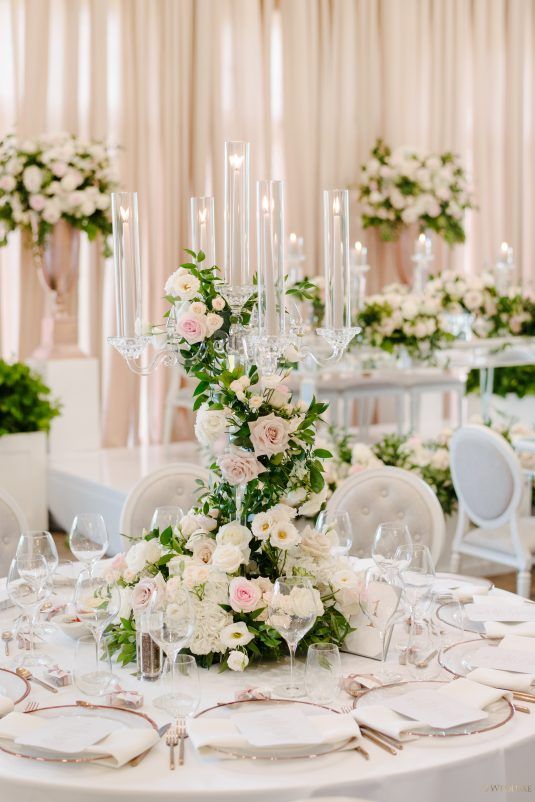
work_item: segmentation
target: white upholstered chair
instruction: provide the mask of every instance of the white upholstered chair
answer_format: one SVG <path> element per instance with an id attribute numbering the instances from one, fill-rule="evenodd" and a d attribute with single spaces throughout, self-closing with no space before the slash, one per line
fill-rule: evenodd
<path id="1" fill-rule="evenodd" d="M 17 543 L 21 532 L 29 530 L 29 525 L 23 512 L 14 498 L 5 491 L 0 488 L 0 576 L 6 576 L 8 572 L 10 564 L 15 552 Z"/>
<path id="2" fill-rule="evenodd" d="M 531 583 L 531 569 L 535 559 L 535 517 L 521 517 L 520 510 L 523 488 L 522 468 L 513 449 L 502 436 L 485 426 L 468 425 L 457 430 L 451 439 L 450 452 L 452 479 L 459 502 L 459 518 L 452 549 L 451 568 L 454 572 L 459 570 L 462 555 L 470 555 L 515 568 L 517 572 L 517 593 L 529 598 Z M 476 526 L 468 527 L 470 521 Z"/>
<path id="3" fill-rule="evenodd" d="M 369 557 L 376 529 L 380 523 L 399 520 L 407 525 L 415 543 L 422 543 L 429 546 L 435 565 L 438 561 L 444 543 L 445 531 L 445 523 L 442 509 L 433 491 L 423 480 L 411 473 L 402 469 L 387 466 L 366 470 L 349 477 L 337 489 L 327 503 L 327 509 L 348 511 L 353 527 L 353 544 L 351 553 L 360 558 Z"/>
<path id="4" fill-rule="evenodd" d="M 192 463 L 172 463 L 156 470 L 143 478 L 133 487 L 126 499 L 121 513 L 120 524 L 120 533 L 132 537 L 139 537 L 143 529 L 149 527 L 154 509 L 159 506 L 174 505 L 181 507 L 186 513 L 196 501 L 199 491 L 198 478 L 207 483 L 209 472 L 205 469 Z"/>

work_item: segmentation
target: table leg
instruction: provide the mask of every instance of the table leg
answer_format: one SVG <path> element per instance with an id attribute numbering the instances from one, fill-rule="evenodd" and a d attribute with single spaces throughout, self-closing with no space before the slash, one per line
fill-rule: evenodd
<path id="1" fill-rule="evenodd" d="M 491 397 L 492 397 L 494 381 L 494 367 L 487 367 L 485 368 L 480 368 L 480 386 L 481 408 L 481 412 L 484 422 L 490 421 Z"/>

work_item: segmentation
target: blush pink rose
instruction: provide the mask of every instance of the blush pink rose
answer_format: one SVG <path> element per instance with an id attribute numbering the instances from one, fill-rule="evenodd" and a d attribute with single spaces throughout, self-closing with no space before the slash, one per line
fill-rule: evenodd
<path id="1" fill-rule="evenodd" d="M 258 475 L 266 470 L 253 454 L 242 449 L 234 448 L 222 454 L 218 459 L 217 463 L 222 473 L 223 478 L 232 485 L 236 485 L 249 482 L 258 477 Z"/>
<path id="2" fill-rule="evenodd" d="M 271 412 L 270 414 L 260 417 L 255 421 L 249 423 L 250 436 L 256 456 L 264 455 L 269 456 L 283 452 L 287 449 L 289 440 L 289 429 L 287 421 Z"/>
<path id="3" fill-rule="evenodd" d="M 208 326 L 206 316 L 188 311 L 177 321 L 177 328 L 178 334 L 184 338 L 190 344 L 195 344 L 204 341 L 208 333 Z"/>
<path id="4" fill-rule="evenodd" d="M 241 577 L 237 577 L 232 579 L 229 585 L 229 603 L 234 611 L 247 613 L 257 609 L 262 597 L 261 589 L 251 581 Z"/>
<path id="5" fill-rule="evenodd" d="M 158 586 L 155 580 L 146 578 L 140 581 L 133 589 L 131 599 L 132 608 L 135 615 L 146 610 L 156 594 Z"/>

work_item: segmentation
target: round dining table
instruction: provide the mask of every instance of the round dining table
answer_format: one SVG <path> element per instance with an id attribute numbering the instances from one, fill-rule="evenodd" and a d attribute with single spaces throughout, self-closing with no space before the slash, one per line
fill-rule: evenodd
<path id="1" fill-rule="evenodd" d="M 201 757 L 186 739 L 184 765 L 169 771 L 168 748 L 162 739 L 137 766 L 126 765 L 117 769 L 102 765 L 43 763 L 0 752 L 0 800 L 8 802 L 124 802 L 130 800 L 171 800 L 185 802 L 284 802 L 330 796 L 339 796 L 384 802 L 509 802 L 535 799 L 535 707 L 532 715 L 518 712 L 504 725 L 488 732 L 466 736 L 439 738 L 424 737 L 405 743 L 399 754 L 391 755 L 369 741 L 364 742 L 370 757 L 368 761 L 357 751 L 342 751 L 311 758 L 299 758 L 279 761 Z M 201 669 L 201 709 L 234 699 L 236 692 L 248 687 L 273 685 L 288 668 L 285 662 L 250 667 L 243 673 Z M 153 706 L 152 701 L 160 692 L 159 683 L 143 683 L 136 678 L 134 665 L 114 668 L 123 688 L 140 690 L 145 700 L 141 710 L 160 726 L 169 721 L 171 716 Z M 83 697 L 73 684 L 65 687 L 55 694 L 32 683 L 30 696 L 17 706 L 22 712 L 30 699 L 45 707 L 72 703 Z M 52 655 L 59 667 L 71 669 L 75 642 L 58 629 L 39 648 Z M 373 672 L 378 666 L 376 661 L 350 654 L 342 654 L 343 673 Z M 16 609 L 0 609 L 0 630 L 5 629 L 13 619 Z M 350 704 L 353 700 L 341 690 L 337 708 Z M 7 659 L 1 656 L 0 665 L 7 666 Z M 452 679 L 444 672 L 441 679 Z"/>

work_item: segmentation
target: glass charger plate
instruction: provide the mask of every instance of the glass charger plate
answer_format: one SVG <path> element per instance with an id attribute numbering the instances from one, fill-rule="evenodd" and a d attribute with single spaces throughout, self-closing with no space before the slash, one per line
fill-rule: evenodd
<path id="1" fill-rule="evenodd" d="M 483 638 L 487 639 L 483 622 L 476 622 L 469 620 L 464 611 L 464 605 L 460 603 L 463 610 L 463 627 L 459 626 L 459 623 L 455 621 L 455 612 L 458 607 L 453 603 L 446 603 L 438 606 L 435 613 L 438 620 L 454 628 L 479 635 Z"/>
<path id="2" fill-rule="evenodd" d="M 482 588 L 487 588 L 490 592 L 494 587 L 494 583 L 488 579 L 483 577 L 478 577 L 469 575 L 465 575 L 447 572 L 437 572 L 434 579 L 439 579 L 445 582 L 451 582 L 452 588 L 458 583 L 460 585 L 466 584 L 470 585 L 479 586 Z M 445 587 L 443 591 L 447 592 Z"/>
<path id="3" fill-rule="evenodd" d="M 16 704 L 20 702 L 30 694 L 30 686 L 28 681 L 18 675 L 14 672 L 7 669 L 0 668 L 0 694 L 9 698 Z"/>
<path id="4" fill-rule="evenodd" d="M 152 728 L 157 730 L 157 724 L 145 714 L 123 708 L 100 705 L 64 705 L 52 707 L 40 708 L 24 715 L 31 715 L 36 714 L 42 719 L 75 716 L 107 718 L 121 723 L 127 728 Z M 85 753 L 55 753 L 28 746 L 18 745 L 7 739 L 0 739 L 0 750 L 14 756 L 42 762 L 63 763 L 88 763 L 103 759 L 107 755 L 89 755 Z"/>
<path id="5" fill-rule="evenodd" d="M 473 722 L 456 727 L 445 729 L 436 728 L 428 726 L 405 731 L 404 734 L 419 737 L 442 737 L 465 736 L 489 731 L 501 726 L 511 719 L 514 713 L 513 707 L 507 700 L 502 698 L 483 709 L 489 714 L 487 718 L 478 722 Z M 361 697 L 354 702 L 354 708 L 387 703 L 389 699 L 417 690 L 437 689 L 447 683 L 439 681 L 408 681 L 371 689 L 363 693 Z"/>
<path id="6" fill-rule="evenodd" d="M 445 670 L 457 677 L 464 677 L 474 670 L 478 667 L 474 661 L 475 656 L 478 650 L 485 649 L 492 647 L 497 648 L 499 645 L 499 641 L 490 639 L 484 640 L 476 640 L 462 641 L 452 645 L 443 650 L 439 657 L 439 662 Z M 529 693 L 535 692 L 535 689 Z"/>
<path id="7" fill-rule="evenodd" d="M 292 747 L 287 745 L 278 747 L 267 747 L 249 746 L 241 748 L 227 748 L 223 747 L 213 748 L 214 752 L 235 758 L 259 760 L 281 760 L 309 758 L 313 758 L 339 751 L 345 748 L 354 739 L 350 738 L 344 738 L 337 742 L 326 744 L 309 744 Z M 195 718 L 203 717 L 228 718 L 235 713 L 250 712 L 254 710 L 260 714 L 271 709 L 275 706 L 291 706 L 305 715 L 318 715 L 330 713 L 340 713 L 335 709 L 310 702 L 287 700 L 268 699 L 266 700 L 251 700 L 222 703 L 199 712 Z"/>

